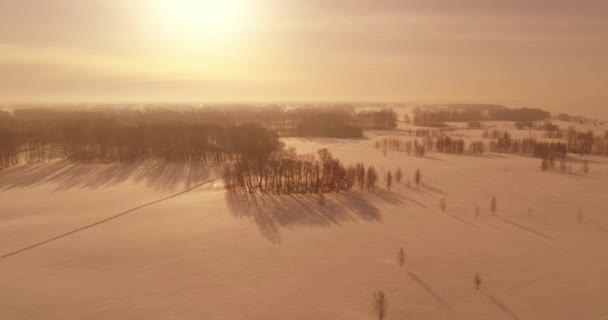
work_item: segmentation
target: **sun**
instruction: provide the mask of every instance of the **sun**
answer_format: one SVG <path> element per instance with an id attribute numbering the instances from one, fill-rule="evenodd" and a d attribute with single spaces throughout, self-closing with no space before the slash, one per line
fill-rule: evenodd
<path id="1" fill-rule="evenodd" d="M 248 1 L 240 0 L 156 0 L 160 18 L 165 29 L 173 33 L 173 37 L 192 40 L 223 39 L 236 35 L 243 28 L 246 17 Z"/>

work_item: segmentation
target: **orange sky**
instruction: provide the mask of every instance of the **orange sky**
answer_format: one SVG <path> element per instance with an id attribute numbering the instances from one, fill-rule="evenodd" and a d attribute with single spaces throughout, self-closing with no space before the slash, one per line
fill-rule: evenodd
<path id="1" fill-rule="evenodd" d="M 353 0 L 349 1 L 291 0 L 0 0 L 0 102 L 50 102 L 239 101 L 448 101 L 504 103 L 520 106 L 538 106 L 557 110 L 608 115 L 608 0 Z"/>

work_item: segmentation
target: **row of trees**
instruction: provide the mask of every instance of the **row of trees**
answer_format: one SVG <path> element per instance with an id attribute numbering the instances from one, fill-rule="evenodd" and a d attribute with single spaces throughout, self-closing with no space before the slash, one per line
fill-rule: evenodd
<path id="1" fill-rule="evenodd" d="M 493 140 L 488 144 L 481 140 L 469 142 L 468 152 L 474 154 L 482 154 L 487 151 L 502 153 L 529 154 L 539 158 L 550 159 L 558 159 L 565 158 L 567 153 L 567 148 L 566 143 L 538 141 L 532 138 L 514 139 L 506 132 L 500 133 L 497 139 Z M 447 136 L 441 136 L 435 139 L 426 136 L 420 143 L 417 139 L 411 140 L 401 139 L 393 137 L 382 138 L 374 142 L 374 148 L 384 152 L 391 151 L 404 152 L 409 155 L 412 153 L 417 156 L 423 157 L 427 151 L 431 151 L 454 154 L 463 154 L 467 151 L 465 141 Z"/>
<path id="2" fill-rule="evenodd" d="M 435 145 L 435 150 L 438 152 L 456 154 L 463 154 L 465 150 L 465 143 L 463 139 L 454 139 L 448 136 L 442 136 L 436 140 Z"/>
<path id="3" fill-rule="evenodd" d="M 374 145 L 375 149 L 386 151 L 391 150 L 389 151 L 405 152 L 409 155 L 413 152 L 415 156 L 422 157 L 426 154 L 427 150 L 433 150 L 444 153 L 462 154 L 465 150 L 465 142 L 461 139 L 456 139 L 446 136 L 441 136 L 435 139 L 428 137 L 424 138 L 420 143 L 418 139 L 410 140 L 405 140 L 392 137 L 382 139 L 375 141 Z"/>
<path id="4" fill-rule="evenodd" d="M 392 137 L 389 137 L 374 141 L 374 148 L 378 150 L 389 151 L 406 152 L 409 156 L 412 152 L 416 157 L 424 157 L 427 149 L 427 145 L 424 141 L 419 143 L 418 139 L 410 140 L 405 140 Z M 426 141 L 430 141 L 428 137 Z"/>
<path id="5" fill-rule="evenodd" d="M 363 190 L 374 191 L 378 176 L 374 167 L 365 168 L 363 164 L 346 167 L 326 149 L 322 149 L 315 155 L 298 156 L 294 151 L 283 154 L 273 154 L 262 156 L 243 156 L 236 162 L 226 167 L 224 177 L 227 190 L 234 192 L 241 190 L 250 193 L 268 193 L 280 195 L 299 194 L 319 194 L 332 192 L 349 191 L 357 184 Z"/>
<path id="6" fill-rule="evenodd" d="M 506 135 L 501 138 L 490 142 L 488 148 L 490 152 L 524 154 L 530 154 L 536 157 L 546 159 L 558 159 L 565 158 L 568 150 L 566 144 L 561 142 L 554 142 L 538 141 L 532 138 L 517 139 L 513 139 Z"/>
<path id="7" fill-rule="evenodd" d="M 357 125 L 364 129 L 386 130 L 391 129 L 395 129 L 397 126 L 398 115 L 391 109 L 381 109 L 383 110 L 369 111 L 361 111 L 356 114 L 355 119 Z"/>
<path id="8" fill-rule="evenodd" d="M 18 143 L 14 133 L 5 129 L 0 129 L 0 169 L 15 165 L 18 163 L 19 149 Z"/>
<path id="9" fill-rule="evenodd" d="M 99 161 L 115 161 L 126 162 L 144 159 L 159 159 L 167 161 L 218 162 L 234 161 L 242 155 L 254 155 L 267 154 L 281 148 L 281 144 L 276 133 L 254 124 L 234 126 L 167 124 L 151 125 L 139 127 L 127 127 L 112 123 L 73 123 L 69 125 L 54 127 L 31 126 L 14 130 L 0 129 L 0 162 L 4 167 L 17 163 L 18 154 L 22 154 L 27 163 L 35 163 L 57 159 L 82 162 Z"/>
<path id="10" fill-rule="evenodd" d="M 274 131 L 283 136 L 320 136 L 346 138 L 358 138 L 363 136 L 363 129 L 392 129 L 397 127 L 397 115 L 392 109 L 369 110 L 357 112 L 354 107 L 302 108 L 291 109 L 283 107 L 225 106 L 221 108 L 193 108 L 176 110 L 154 109 L 107 109 L 81 110 L 33 108 L 29 109 L 17 109 L 12 114 L 3 111 L 0 115 L 0 128 L 9 129 L 28 128 L 35 127 L 39 130 L 85 123 L 90 124 L 108 123 L 123 127 L 136 127 L 155 126 L 169 124 L 178 124 L 191 126 L 212 125 L 232 126 L 253 123 Z"/>
<path id="11" fill-rule="evenodd" d="M 571 163 L 570 163 L 564 158 L 559 159 L 559 164 L 557 164 L 553 158 L 543 158 L 541 162 L 541 166 L 540 167 L 543 172 L 548 170 L 555 171 L 565 174 L 574 174 L 573 168 Z M 584 159 L 581 165 L 580 169 L 580 173 L 586 175 L 590 172 L 590 169 L 588 160 Z"/>
<path id="12" fill-rule="evenodd" d="M 546 119 L 550 117 L 550 113 L 540 109 L 525 108 L 517 109 L 510 109 L 505 107 L 495 106 L 485 108 L 416 108 L 413 112 L 413 123 L 417 125 L 424 126 L 439 127 L 443 126 L 445 122 L 471 122 L 485 120 L 508 121 L 538 121 Z"/>

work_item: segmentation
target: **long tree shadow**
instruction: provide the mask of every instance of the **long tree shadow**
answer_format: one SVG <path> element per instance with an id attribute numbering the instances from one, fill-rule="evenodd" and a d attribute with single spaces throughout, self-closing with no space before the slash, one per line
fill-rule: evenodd
<path id="1" fill-rule="evenodd" d="M 449 194 L 442 190 L 436 187 L 431 186 L 423 182 L 423 183 L 420 184 L 421 188 L 425 189 L 431 192 L 436 193 L 443 195 L 449 195 Z"/>
<path id="2" fill-rule="evenodd" d="M 231 213 L 238 218 L 251 220 L 257 224 L 262 235 L 274 244 L 281 243 L 281 228 L 289 229 L 299 227 L 326 227 L 339 226 L 344 223 L 361 221 L 368 222 L 382 222 L 382 217 L 378 208 L 370 203 L 362 194 L 349 192 L 327 196 L 323 206 L 319 203 L 317 195 L 285 195 L 281 196 L 266 194 L 250 194 L 238 192 L 226 192 L 226 201 Z"/>
<path id="3" fill-rule="evenodd" d="M 445 215 L 454 219 L 464 224 L 475 228 L 479 228 L 478 226 L 457 216 L 447 213 Z"/>
<path id="4" fill-rule="evenodd" d="M 522 230 L 526 231 L 530 233 L 549 240 L 555 240 L 554 238 L 548 235 L 541 232 L 512 221 L 508 220 L 504 218 L 501 218 L 502 220 L 511 225 Z"/>
<path id="5" fill-rule="evenodd" d="M 387 202 L 393 205 L 398 206 L 405 206 L 409 202 L 413 203 L 419 206 L 424 208 L 428 208 L 426 205 L 403 193 L 405 190 L 396 188 L 392 191 L 388 191 L 385 189 L 377 188 L 375 192 L 370 193 L 373 197 L 377 198 L 382 201 Z"/>
<path id="6" fill-rule="evenodd" d="M 130 181 L 144 184 L 149 187 L 163 191 L 172 191 L 193 186 L 217 175 L 220 171 L 218 165 L 210 165 L 186 162 L 176 163 L 150 160 L 130 163 L 76 163 L 64 161 L 60 161 L 30 165 L 19 166 L 0 172 L 0 191 L 39 186 L 48 184 L 54 186 L 56 191 L 64 191 L 74 189 L 102 189 Z"/>
<path id="7" fill-rule="evenodd" d="M 418 284 L 427 291 L 427 293 L 437 300 L 443 307 L 449 310 L 451 310 L 450 306 L 447 304 L 445 300 L 441 297 L 424 281 L 414 273 L 406 268 L 405 269 L 406 273 Z"/>
<path id="8" fill-rule="evenodd" d="M 519 319 L 518 315 L 516 314 L 507 306 L 504 303 L 493 296 L 487 293 L 483 293 L 483 295 L 487 297 L 493 304 L 506 314 L 510 316 L 512 319 L 517 320 Z"/>

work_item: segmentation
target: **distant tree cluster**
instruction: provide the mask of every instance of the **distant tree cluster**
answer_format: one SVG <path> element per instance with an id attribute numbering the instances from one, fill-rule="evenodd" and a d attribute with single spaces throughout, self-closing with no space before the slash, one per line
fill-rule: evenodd
<path id="1" fill-rule="evenodd" d="M 559 113 L 557 117 L 559 120 L 567 122 L 575 122 L 580 124 L 593 125 L 595 126 L 602 125 L 606 124 L 607 122 L 602 120 L 596 119 L 592 119 L 579 116 L 575 116 L 562 113 Z"/>
<path id="2" fill-rule="evenodd" d="M 415 125 L 436 127 L 444 125 L 445 122 L 472 122 L 484 120 L 509 121 L 538 121 L 546 119 L 550 117 L 550 113 L 540 109 L 525 108 L 519 109 L 512 109 L 495 106 L 491 108 L 429 108 L 418 108 L 414 109 L 413 122 Z"/>
<path id="3" fill-rule="evenodd" d="M 340 138 L 359 138 L 363 137 L 363 128 L 353 125 L 354 121 L 351 114 L 340 112 L 308 112 L 301 112 L 301 117 L 297 121 L 294 133 L 297 136 L 316 136 Z"/>
<path id="4" fill-rule="evenodd" d="M 374 191 L 377 178 L 377 174 L 374 168 L 370 166 L 366 172 L 364 164 L 346 167 L 339 160 L 334 158 L 327 149 L 322 149 L 316 155 L 299 156 L 293 151 L 286 154 L 274 154 L 262 156 L 243 156 L 236 162 L 226 167 L 224 177 L 226 189 L 232 192 L 243 191 L 250 193 L 267 193 L 280 195 L 299 194 L 318 194 L 351 190 L 356 183 L 363 189 Z"/>
<path id="5" fill-rule="evenodd" d="M 391 137 L 385 138 L 375 141 L 374 145 L 375 149 L 382 150 L 387 150 L 400 152 L 404 152 L 408 154 L 414 153 L 415 156 L 422 157 L 426 154 L 427 150 L 445 153 L 460 154 L 464 153 L 465 149 L 465 142 L 461 139 L 456 139 L 446 136 L 439 136 L 438 138 L 434 139 L 429 136 L 425 138 L 420 142 L 416 139 L 412 140 L 407 140 Z"/>
<path id="6" fill-rule="evenodd" d="M 529 122 L 525 127 L 536 130 L 541 130 L 545 132 L 544 136 L 553 139 L 565 140 L 565 147 L 566 151 L 560 150 L 560 152 L 567 152 L 582 155 L 592 154 L 601 155 L 608 155 L 608 131 L 601 135 L 595 135 L 592 130 L 586 131 L 577 131 L 575 127 L 571 126 L 566 130 L 562 130 L 557 126 L 548 121 L 540 123 Z M 482 135 L 484 139 L 496 139 L 497 143 L 504 142 L 511 140 L 510 134 L 506 131 L 492 130 L 485 130 Z M 564 143 L 559 142 L 558 149 L 564 149 Z M 545 157 L 542 154 L 538 157 Z M 502 152 L 509 152 L 507 151 L 499 151 Z"/>
<path id="7" fill-rule="evenodd" d="M 19 159 L 19 146 L 18 142 L 17 137 L 14 133 L 5 129 L 0 129 L 0 169 L 8 167 L 17 164 Z"/>
<path id="8" fill-rule="evenodd" d="M 503 109 L 491 110 L 488 116 L 489 120 L 506 121 L 539 121 L 544 120 L 550 118 L 551 114 L 548 112 L 540 109 L 530 108 L 522 108 L 520 109 Z"/>
<path id="9" fill-rule="evenodd" d="M 608 132 L 605 133 L 604 137 L 595 137 L 594 132 L 590 130 L 586 132 L 577 131 L 574 126 L 570 126 L 566 133 L 566 139 L 568 148 L 571 153 L 575 153 L 581 155 L 596 153 L 597 154 L 608 154 Z"/>
<path id="10" fill-rule="evenodd" d="M 574 173 L 572 165 L 566 158 L 559 159 L 559 166 L 553 158 L 543 158 L 541 162 L 541 171 L 549 171 L 547 170 L 558 172 L 564 174 L 572 174 Z M 580 173 L 586 175 L 590 172 L 589 160 L 585 159 L 581 162 Z"/>
<path id="11" fill-rule="evenodd" d="M 550 142 L 538 141 L 532 138 L 517 139 L 513 139 L 507 132 L 503 136 L 490 142 L 488 148 L 490 152 L 524 154 L 531 154 L 538 158 L 549 159 L 556 159 L 565 158 L 567 154 L 567 147 L 565 143 L 557 142 Z"/>
<path id="12" fill-rule="evenodd" d="M 444 136 L 437 139 L 435 143 L 435 150 L 438 152 L 444 153 L 459 154 L 463 154 L 465 150 L 465 143 L 463 139 L 454 139 L 448 136 Z"/>
<path id="13" fill-rule="evenodd" d="M 497 130 L 493 129 L 491 130 L 487 129 L 483 131 L 482 136 L 483 139 L 495 139 L 506 138 L 510 138 L 510 134 L 506 131 Z"/>
<path id="14" fill-rule="evenodd" d="M 398 115 L 391 109 L 381 109 L 383 110 L 369 111 L 361 111 L 356 114 L 355 119 L 356 123 L 363 129 L 369 129 L 382 130 L 395 129 L 397 126 Z"/>
<path id="15" fill-rule="evenodd" d="M 427 145 L 433 146 L 432 139 L 428 138 L 424 141 L 430 141 L 430 145 L 424 142 L 419 142 L 418 139 L 410 140 L 405 140 L 392 137 L 388 137 L 390 138 L 385 138 L 375 141 L 374 148 L 378 150 L 387 150 L 407 153 L 409 156 L 412 152 L 416 157 L 424 157 L 427 149 Z"/>
<path id="16" fill-rule="evenodd" d="M 479 140 L 481 141 L 472 141 L 469 145 L 469 152 L 473 154 L 483 154 L 486 150 L 486 146 L 484 142 L 484 141 Z"/>
<path id="17" fill-rule="evenodd" d="M 16 164 L 21 156 L 28 164 L 58 159 L 63 160 L 83 162 L 98 161 L 115 161 L 126 162 L 144 159 L 156 159 L 168 161 L 217 162 L 236 161 L 241 155 L 266 154 L 282 148 L 277 133 L 264 128 L 257 124 L 228 125 L 210 124 L 195 124 L 188 122 L 175 122 L 169 117 L 164 123 L 145 112 L 140 112 L 141 118 L 128 113 L 127 117 L 117 116 L 110 112 L 93 113 L 77 111 L 65 112 L 17 110 L 8 123 L 4 123 L 4 128 L 0 128 L 0 166 L 4 167 Z"/>

